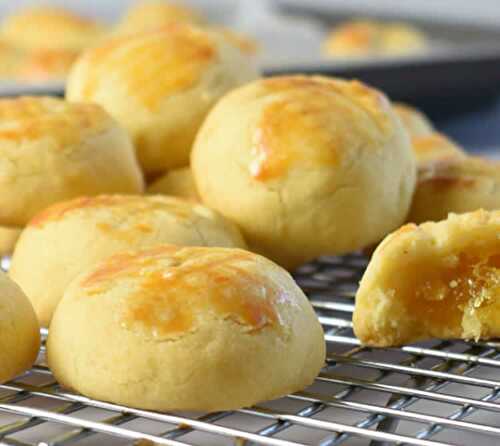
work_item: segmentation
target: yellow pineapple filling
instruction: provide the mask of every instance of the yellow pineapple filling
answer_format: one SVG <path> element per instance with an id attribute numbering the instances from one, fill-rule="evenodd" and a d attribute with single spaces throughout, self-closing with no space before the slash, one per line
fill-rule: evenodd
<path id="1" fill-rule="evenodd" d="M 483 249 L 469 252 L 462 252 L 439 258 L 429 258 L 409 266 L 411 274 L 406 278 L 395 277 L 390 280 L 394 282 L 390 288 L 395 290 L 401 297 L 409 315 L 418 321 L 426 331 L 436 336 L 450 336 L 472 338 L 495 335 L 485 324 L 495 326 L 496 304 L 500 305 L 500 249 L 489 250 Z M 498 318 L 500 324 L 500 314 Z"/>

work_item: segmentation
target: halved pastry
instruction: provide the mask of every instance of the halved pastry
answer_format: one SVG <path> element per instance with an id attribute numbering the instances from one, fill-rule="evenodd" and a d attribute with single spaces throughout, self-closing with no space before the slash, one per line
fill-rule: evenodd
<path id="1" fill-rule="evenodd" d="M 408 224 L 387 237 L 377 248 L 363 277 L 357 294 L 353 321 L 355 334 L 363 344 L 382 347 L 399 345 L 431 338 L 460 338 L 467 339 L 492 338 L 500 335 L 500 211 L 478 211 L 459 215 L 451 213 L 447 220 L 436 223 L 426 223 L 419 226 Z"/>

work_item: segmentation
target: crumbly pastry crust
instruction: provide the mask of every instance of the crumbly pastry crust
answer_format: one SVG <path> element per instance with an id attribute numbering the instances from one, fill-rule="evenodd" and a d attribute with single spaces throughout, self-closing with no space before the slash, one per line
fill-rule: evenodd
<path id="1" fill-rule="evenodd" d="M 500 231 L 500 211 L 478 211 L 462 214 L 450 214 L 447 220 L 436 223 L 431 222 L 420 225 L 408 224 L 387 237 L 376 250 L 362 279 L 356 297 L 356 303 L 353 320 L 355 333 L 363 344 L 382 347 L 399 345 L 431 338 L 487 339 L 500 336 L 500 302 L 498 298 L 500 287 L 500 244 L 498 235 Z"/>

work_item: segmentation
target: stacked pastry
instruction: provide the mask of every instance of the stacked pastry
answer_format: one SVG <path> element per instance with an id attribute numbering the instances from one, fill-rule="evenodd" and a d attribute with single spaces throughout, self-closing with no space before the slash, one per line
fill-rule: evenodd
<path id="1" fill-rule="evenodd" d="M 382 93 L 358 81 L 299 75 L 261 79 L 244 53 L 219 33 L 177 21 L 159 28 L 117 33 L 82 53 L 70 73 L 66 100 L 48 98 L 1 99 L 0 223 L 9 228 L 24 228 L 13 252 L 10 278 L 0 277 L 8 303 L 0 302 L 0 380 L 9 379 L 32 364 L 39 344 L 37 323 L 50 328 L 47 346 L 48 364 L 61 384 L 94 398 L 151 410 L 231 410 L 299 390 L 310 384 L 323 365 L 326 351 L 322 331 L 311 305 L 287 271 L 321 255 L 340 254 L 374 245 L 393 231 L 377 249 L 359 291 L 354 322 L 356 332 L 363 343 L 385 346 L 432 336 L 488 337 L 498 334 L 494 312 L 498 269 L 497 214 L 484 211 L 452 217 L 445 222 L 401 226 L 409 219 L 435 219 L 450 211 L 460 212 L 479 207 L 495 208 L 496 167 L 468 157 L 463 150 L 435 130 L 422 113 L 393 103 Z M 16 350 L 12 330 L 19 334 L 23 347 Z M 143 196 L 143 176 L 153 182 Z M 425 313 L 426 323 L 419 323 L 417 307 Z M 408 268 L 396 274 L 394 264 Z"/>

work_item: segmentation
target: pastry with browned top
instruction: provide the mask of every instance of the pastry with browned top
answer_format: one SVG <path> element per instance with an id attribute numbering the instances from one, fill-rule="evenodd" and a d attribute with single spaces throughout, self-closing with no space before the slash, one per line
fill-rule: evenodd
<path id="1" fill-rule="evenodd" d="M 246 251 L 235 249 L 160 246 L 151 249 L 121 253 L 100 262 L 72 281 L 56 311 L 52 322 L 47 345 L 48 363 L 58 382 L 89 397 L 139 408 L 160 411 L 182 410 L 213 411 L 238 409 L 300 390 L 312 383 L 324 363 L 325 347 L 322 329 L 307 298 L 286 271 L 265 258 Z"/>
<path id="2" fill-rule="evenodd" d="M 447 220 L 436 223 L 431 222 L 420 225 L 408 224 L 386 238 L 376 250 L 360 284 L 356 297 L 356 304 L 353 319 L 355 333 L 363 344 L 382 347 L 399 345 L 433 338 L 450 339 L 455 338 L 472 339 L 500 337 L 500 238 L 500 211 L 479 211 L 463 214 L 450 214 Z"/>
<path id="3" fill-rule="evenodd" d="M 104 27 L 92 19 L 80 16 L 69 10 L 61 7 L 43 5 L 24 8 L 7 17 L 0 25 L 0 36 L 14 46 L 28 50 L 39 49 L 50 50 L 81 50 L 96 43 L 103 35 Z"/>
<path id="4" fill-rule="evenodd" d="M 30 368 L 36 359 L 40 348 L 40 335 L 38 321 L 29 301 L 19 287 L 0 270 L 0 383 L 3 383 Z"/>
<path id="5" fill-rule="evenodd" d="M 474 211 L 480 209 L 491 210 L 500 209 L 500 163 L 475 157 L 451 157 L 425 163 L 419 167 L 417 185 L 408 219 L 408 221 L 416 223 L 446 219 L 449 213 L 462 213 Z"/>
<path id="6" fill-rule="evenodd" d="M 55 202 L 83 195 L 96 195 L 100 193 L 139 193 L 143 191 L 143 178 L 135 157 L 133 147 L 127 133 L 98 105 L 86 103 L 68 103 L 61 99 L 45 97 L 0 98 L 0 225 L 22 227 L 38 212 Z"/>
<path id="7" fill-rule="evenodd" d="M 48 327 L 54 311 L 68 283 L 78 274 L 104 258 L 121 251 L 167 243 L 186 246 L 246 247 L 245 243 L 236 227 L 217 213 L 203 206 L 172 197 L 162 196 L 102 195 L 95 197 L 83 197 L 51 206 L 34 217 L 24 231 L 16 245 L 9 274 L 24 290 L 33 304 L 41 324 Z"/>
<path id="8" fill-rule="evenodd" d="M 392 56 L 398 56 L 419 53 L 428 48 L 427 38 L 423 32 L 410 24 L 406 23 L 392 22 L 386 23 L 373 20 L 352 20 L 341 24 L 331 31 L 323 45 L 323 51 L 326 56 L 334 58 L 350 58 Z"/>
<path id="9" fill-rule="evenodd" d="M 229 90 L 256 78 L 258 73 L 245 56 L 217 34 L 188 25 L 175 24 L 161 29 L 125 36 L 114 37 L 84 53 L 72 68 L 67 85 L 67 98 L 72 101 L 87 101 L 99 103 L 128 130 L 135 144 L 139 162 L 148 176 L 158 175 L 170 169 L 187 165 L 192 144 L 199 127 L 209 110 L 219 98 Z"/>
<path id="10" fill-rule="evenodd" d="M 221 99 L 210 112 L 197 136 L 192 155 L 191 164 L 196 185 L 203 202 L 238 224 L 251 248 L 288 268 L 293 268 L 319 255 L 344 253 L 375 243 L 404 222 L 410 205 L 415 183 L 416 172 L 415 161 L 407 135 L 388 100 L 382 93 L 359 82 L 319 77 L 287 76 L 259 80 L 231 92 Z"/>

